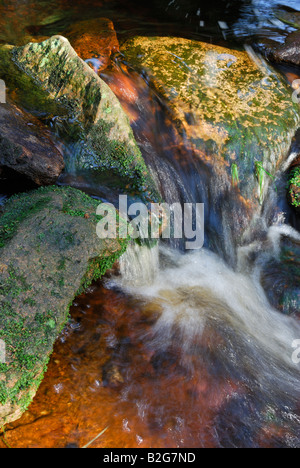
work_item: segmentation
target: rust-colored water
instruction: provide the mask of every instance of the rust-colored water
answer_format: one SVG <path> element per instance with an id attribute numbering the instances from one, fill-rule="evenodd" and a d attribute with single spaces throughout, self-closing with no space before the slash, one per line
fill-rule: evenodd
<path id="1" fill-rule="evenodd" d="M 210 374 L 201 363 L 195 375 L 180 365 L 180 351 L 175 344 L 164 354 L 157 354 L 151 343 L 151 326 L 159 311 L 143 310 L 142 304 L 134 304 L 121 293 L 108 290 L 101 285 L 86 296 L 81 297 L 71 311 L 72 319 L 56 344 L 46 377 L 27 413 L 18 421 L 7 428 L 6 441 L 12 447 L 64 447 L 71 443 L 82 447 L 108 426 L 105 434 L 92 447 L 139 447 L 214 446 L 213 421 L 217 410 L 236 389 L 234 382 L 227 382 Z M 188 356 L 192 364 L 196 357 Z"/>

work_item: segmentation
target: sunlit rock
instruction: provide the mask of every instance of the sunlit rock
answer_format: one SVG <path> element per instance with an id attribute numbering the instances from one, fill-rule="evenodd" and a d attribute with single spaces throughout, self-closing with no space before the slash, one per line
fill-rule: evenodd
<path id="1" fill-rule="evenodd" d="M 274 184 L 274 178 L 288 154 L 292 138 L 299 125 L 299 106 L 292 102 L 292 89 L 288 88 L 283 79 L 264 61 L 254 54 L 251 49 L 242 52 L 180 38 L 136 37 L 126 42 L 121 49 L 127 61 L 137 69 L 144 71 L 152 85 L 166 100 L 179 129 L 205 164 L 210 165 L 218 176 L 215 180 L 216 189 L 220 193 L 225 193 L 226 186 L 233 185 L 238 189 L 253 214 L 253 208 L 262 205 L 269 187 Z"/>

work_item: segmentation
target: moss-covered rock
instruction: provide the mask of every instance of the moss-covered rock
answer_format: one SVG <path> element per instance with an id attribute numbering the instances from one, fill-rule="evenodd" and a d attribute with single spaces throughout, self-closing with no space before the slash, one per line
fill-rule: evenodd
<path id="1" fill-rule="evenodd" d="M 132 190 L 142 193 L 144 198 L 152 199 L 156 198 L 156 190 L 133 135 L 129 120 L 115 95 L 99 76 L 79 57 L 66 38 L 60 36 L 55 36 L 41 43 L 31 43 L 23 47 L 0 46 L 0 75 L 11 87 L 16 89 L 16 96 L 26 108 L 50 118 L 54 116 L 62 119 L 64 130 L 61 136 L 81 143 L 72 163 L 73 169 L 86 169 L 92 171 L 97 171 L 108 168 L 121 177 L 130 185 Z"/>
<path id="2" fill-rule="evenodd" d="M 133 67 L 144 71 L 155 88 L 168 102 L 170 110 L 183 135 L 187 135 L 190 141 L 204 162 L 211 165 L 220 175 L 219 180 L 220 188 L 231 183 L 240 188 L 241 193 L 247 204 L 257 208 L 263 203 L 267 189 L 274 182 L 273 178 L 286 157 L 294 134 L 300 123 L 299 106 L 292 102 L 292 92 L 286 85 L 283 80 L 271 67 L 258 57 L 251 57 L 251 53 L 242 52 L 180 38 L 136 37 L 126 42 L 121 49 L 126 59 Z"/>
<path id="3" fill-rule="evenodd" d="M 32 193 L 15 196 L 7 202 L 4 213 L 0 219 L 0 337 L 6 345 L 6 360 L 0 364 L 0 426 L 18 418 L 30 403 L 42 379 L 54 342 L 67 320 L 69 307 L 76 295 L 84 290 L 93 280 L 102 276 L 125 250 L 128 240 L 100 240 L 96 234 L 96 225 L 100 218 L 95 213 L 99 202 L 74 189 L 49 187 L 40 189 Z"/>

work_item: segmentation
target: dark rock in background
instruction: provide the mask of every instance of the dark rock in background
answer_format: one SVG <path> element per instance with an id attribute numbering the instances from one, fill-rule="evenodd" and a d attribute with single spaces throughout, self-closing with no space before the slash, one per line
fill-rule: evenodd
<path id="1" fill-rule="evenodd" d="M 49 185 L 55 183 L 64 168 L 64 161 L 62 155 L 51 139 L 49 130 L 45 127 L 36 119 L 11 103 L 0 104 L 0 176 L 4 169 L 7 178 L 7 169 L 12 170 L 37 185 Z"/>

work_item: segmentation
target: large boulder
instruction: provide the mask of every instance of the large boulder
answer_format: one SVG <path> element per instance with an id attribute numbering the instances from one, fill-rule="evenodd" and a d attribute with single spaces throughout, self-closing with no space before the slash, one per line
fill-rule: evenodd
<path id="1" fill-rule="evenodd" d="M 0 169 L 8 168 L 29 179 L 37 185 L 47 185 L 54 184 L 60 175 L 64 168 L 64 161 L 62 155 L 51 139 L 49 130 L 36 119 L 11 103 L 0 104 Z"/>
<path id="2" fill-rule="evenodd" d="M 55 341 L 67 320 L 69 308 L 75 296 L 81 292 L 95 279 L 99 278 L 111 267 L 126 248 L 128 240 L 100 240 L 96 234 L 96 225 L 100 218 L 95 213 L 99 203 L 76 189 L 48 187 L 39 189 L 31 193 L 15 196 L 6 203 L 5 211 L 0 220 L 0 340 L 0 344 L 6 348 L 6 355 L 0 364 L 0 427 L 20 417 L 34 396 L 41 381 Z"/>
<path id="3" fill-rule="evenodd" d="M 265 62 L 250 52 L 241 52 L 212 45 L 179 38 L 155 37 L 136 37 L 127 41 L 121 48 L 127 62 L 147 76 L 152 85 L 167 101 L 170 111 L 183 136 L 187 136 L 193 148 L 204 163 L 213 167 L 216 176 L 211 182 L 219 193 L 225 192 L 232 182 L 238 188 L 253 218 L 253 212 L 259 212 L 270 184 L 274 183 L 274 177 L 287 157 L 292 138 L 300 122 L 299 106 L 292 103 L 292 92 L 281 77 Z M 235 193 L 236 203 L 238 198 Z"/>
<path id="4" fill-rule="evenodd" d="M 27 109 L 38 112 L 46 118 L 56 117 L 54 121 L 59 122 L 57 128 L 61 133 L 61 137 L 73 142 L 79 142 L 76 148 L 72 150 L 72 157 L 69 163 L 73 170 L 101 171 L 106 168 L 118 175 L 131 190 L 142 193 L 144 198 L 153 199 L 157 196 L 154 184 L 150 176 L 134 137 L 127 117 L 115 95 L 100 77 L 79 57 L 66 38 L 60 36 L 55 36 L 41 43 L 31 43 L 23 47 L 0 46 L 0 75 L 15 91 L 17 97 Z"/>

